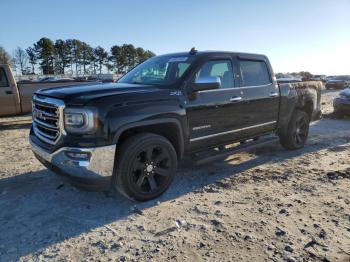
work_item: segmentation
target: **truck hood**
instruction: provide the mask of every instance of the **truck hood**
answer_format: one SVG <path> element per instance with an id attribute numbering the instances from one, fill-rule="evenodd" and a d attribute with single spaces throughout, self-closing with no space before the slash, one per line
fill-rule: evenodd
<path id="1" fill-rule="evenodd" d="M 97 99 L 108 96 L 119 95 L 123 94 L 144 93 L 156 92 L 165 89 L 154 85 L 129 84 L 125 83 L 100 83 L 102 84 L 82 85 L 75 85 L 62 87 L 58 87 L 38 90 L 35 94 L 60 99 L 70 104 L 85 104 L 92 100 Z"/>

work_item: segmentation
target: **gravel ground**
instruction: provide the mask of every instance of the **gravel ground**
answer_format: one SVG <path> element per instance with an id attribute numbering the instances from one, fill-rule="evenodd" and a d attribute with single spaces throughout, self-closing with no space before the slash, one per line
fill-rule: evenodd
<path id="1" fill-rule="evenodd" d="M 132 202 L 119 195 L 108 192 L 89 192 L 73 187 L 59 176 L 45 169 L 33 156 L 27 141 L 30 120 L 29 116 L 0 119 L 0 261 L 157 261 L 201 261 L 350 261 L 350 119 L 333 119 L 331 103 L 338 91 L 324 91 L 322 106 L 326 117 L 312 125 L 308 142 L 304 149 L 296 151 L 286 151 L 277 143 L 250 152 L 233 155 L 224 161 L 217 161 L 208 165 L 184 169 L 180 169 L 172 186 L 165 194 L 156 200 L 145 203 Z"/>

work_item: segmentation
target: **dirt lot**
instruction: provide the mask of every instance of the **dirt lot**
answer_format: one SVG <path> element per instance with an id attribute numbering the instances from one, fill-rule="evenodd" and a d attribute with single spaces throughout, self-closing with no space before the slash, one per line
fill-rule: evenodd
<path id="1" fill-rule="evenodd" d="M 0 119 L 0 261 L 83 261 L 163 261 L 167 260 L 180 261 L 326 261 L 350 261 L 350 119 L 338 120 L 328 116 L 312 125 L 307 146 L 302 150 L 290 152 L 283 150 L 277 142 L 252 152 L 233 155 L 225 161 L 218 161 L 205 166 L 179 170 L 177 177 L 170 190 L 157 200 L 144 203 L 137 203 L 127 200 L 119 195 L 106 192 L 87 192 L 71 186 L 57 175 L 44 169 L 32 155 L 27 141 L 29 117 L 7 118 Z M 337 91 L 323 91 L 323 110 L 327 115 L 332 111 L 331 102 Z"/>

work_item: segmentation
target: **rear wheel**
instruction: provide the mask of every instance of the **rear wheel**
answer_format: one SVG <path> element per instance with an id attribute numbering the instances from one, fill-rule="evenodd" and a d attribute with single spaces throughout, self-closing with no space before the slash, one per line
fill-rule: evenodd
<path id="1" fill-rule="evenodd" d="M 163 193 L 169 186 L 175 177 L 177 166 L 177 157 L 176 152 L 172 144 L 165 138 L 156 134 L 144 133 L 129 138 L 121 147 L 117 152 L 116 167 L 112 182 L 114 187 L 122 194 L 131 199 L 141 201 L 146 201 L 157 197 Z"/>
<path id="2" fill-rule="evenodd" d="M 300 110 L 296 110 L 293 114 L 289 124 L 288 127 L 286 134 L 280 135 L 280 142 L 282 146 L 289 150 L 293 150 L 302 148 L 305 144 L 308 136 L 310 120 L 309 115 L 305 112 Z"/>

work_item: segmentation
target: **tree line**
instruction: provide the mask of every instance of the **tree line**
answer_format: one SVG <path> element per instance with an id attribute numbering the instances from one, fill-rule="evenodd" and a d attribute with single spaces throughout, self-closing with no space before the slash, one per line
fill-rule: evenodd
<path id="1" fill-rule="evenodd" d="M 300 77 L 303 81 L 307 81 L 312 79 L 313 76 L 314 75 L 307 71 L 301 71 L 299 72 L 295 72 L 281 73 L 277 73 L 274 75 L 278 78 L 284 78 L 287 74 L 287 76 L 289 75 L 295 77 Z"/>
<path id="2" fill-rule="evenodd" d="M 120 74 L 124 73 L 136 65 L 155 55 L 152 51 L 146 50 L 140 47 L 136 47 L 131 44 L 115 45 L 111 47 L 109 52 L 100 46 L 92 47 L 88 44 L 82 41 L 75 39 L 70 39 L 64 40 L 60 39 L 53 41 L 48 38 L 44 37 L 25 50 L 18 46 L 14 51 L 12 59 L 9 54 L 0 46 L 0 63 L 11 63 L 15 70 L 23 75 L 29 75 L 38 73 L 38 68 L 43 75 L 54 74 L 71 74 L 81 75 L 102 73 L 105 69 L 109 72 L 114 72 Z"/>

